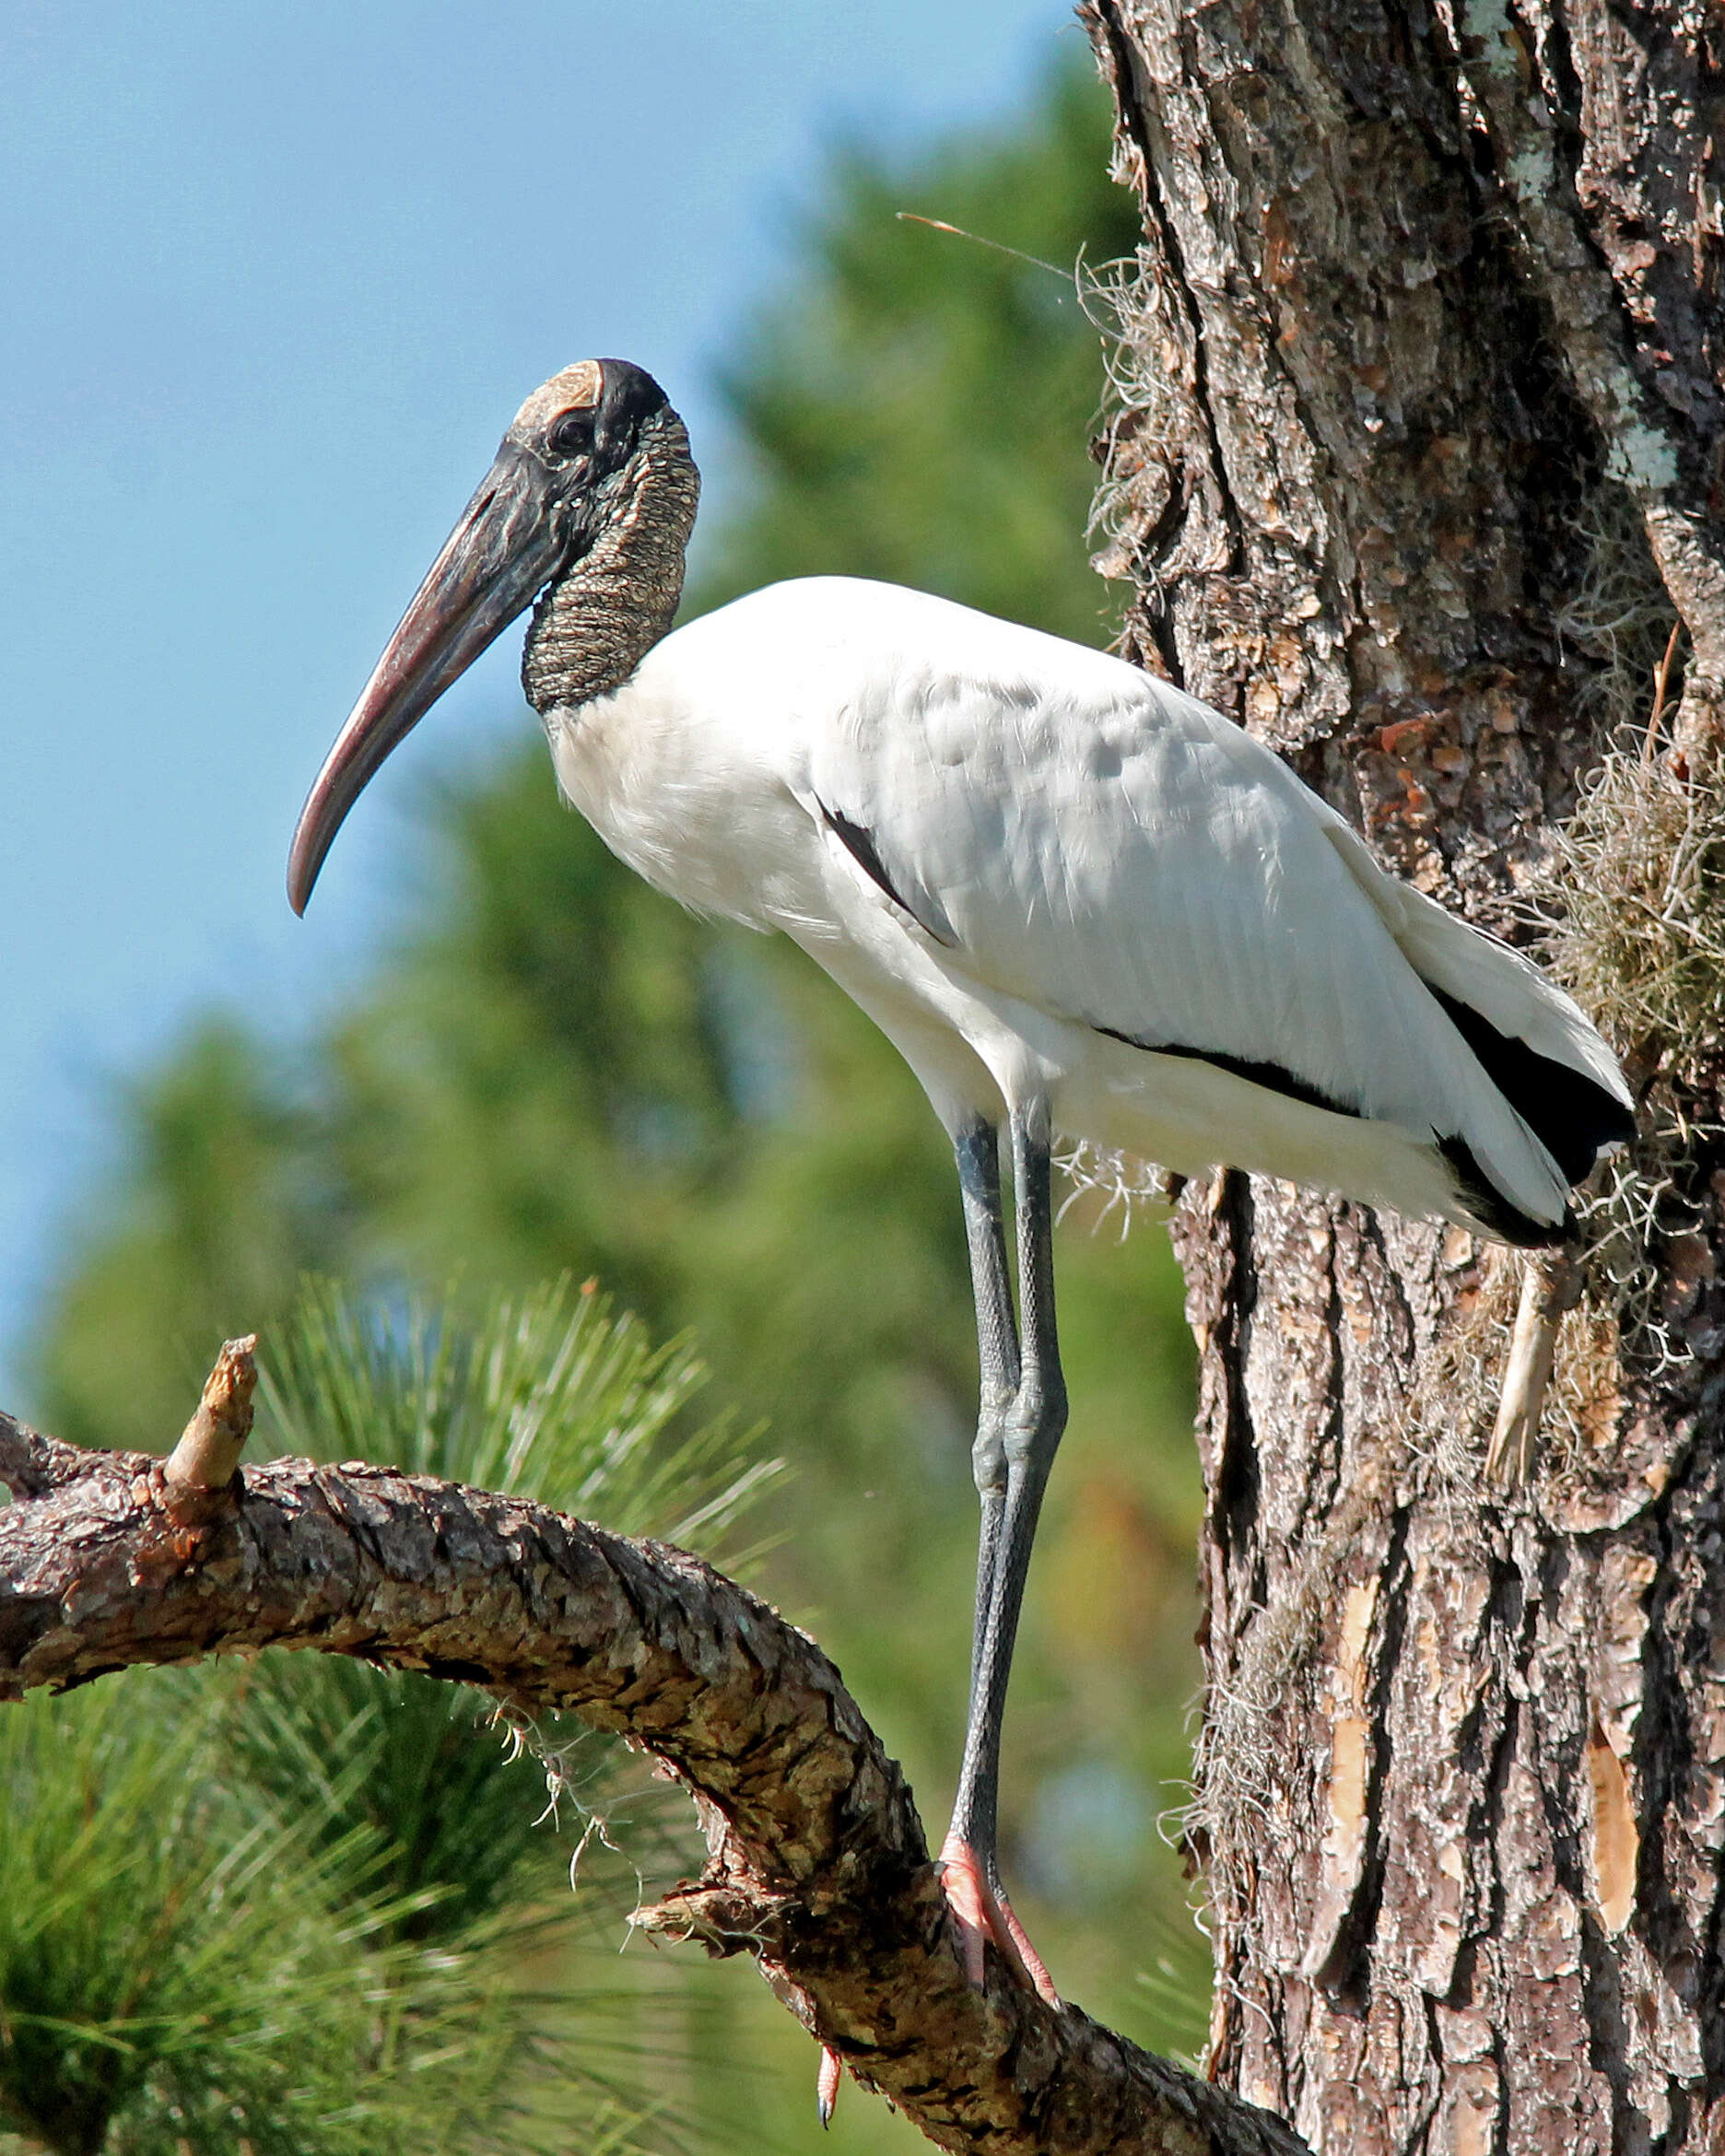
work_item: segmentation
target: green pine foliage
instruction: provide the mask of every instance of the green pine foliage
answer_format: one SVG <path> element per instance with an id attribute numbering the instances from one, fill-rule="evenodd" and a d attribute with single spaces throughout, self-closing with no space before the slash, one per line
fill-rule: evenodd
<path id="1" fill-rule="evenodd" d="M 564 1279 L 515 1297 L 490 1294 L 468 1313 L 460 1295 L 413 1298 L 389 1320 L 334 1283 L 309 1282 L 268 1353 L 262 1373 L 264 1439 L 285 1455 L 335 1460 L 363 1457 L 596 1517 L 619 1530 L 726 1549 L 736 1524 L 781 1471 L 729 1416 L 702 1421 L 690 1408 L 706 1375 L 686 1341 L 654 1348 L 640 1320 Z M 404 1934 L 421 1939 L 460 1939 L 473 1924 L 508 1909 L 526 1870 L 544 1868 L 546 1838 L 517 1759 L 540 1742 L 536 1734 L 499 1729 L 491 1702 L 469 1688 L 319 1656 L 266 1657 L 239 1687 L 227 1738 L 234 1759 L 286 1823 L 315 1818 L 322 1845 L 362 1847 L 402 1907 Z M 608 1749 L 593 1744 L 590 1775 L 596 1798 Z"/>
<path id="2" fill-rule="evenodd" d="M 317 1811 L 283 1819 L 263 1806 L 234 1775 L 222 1736 L 228 1719 L 223 1688 L 144 1671 L 65 1700 L 33 1699 L 0 1717 L 0 1777 L 6 1790 L 7 1827 L 0 1841 L 0 2144 L 75 2156 L 367 2156 L 380 2147 L 499 2150 L 532 2146 L 514 2127 L 514 2088 L 538 2043 L 507 1982 L 507 1960 L 469 1930 L 432 1950 L 413 1935 L 417 1898 L 395 1895 L 353 1837 L 320 1837 Z M 588 2106 L 607 2131 L 624 2114 L 603 2089 Z"/>
<path id="3" fill-rule="evenodd" d="M 519 1295 L 452 1289 L 436 1299 L 416 1292 L 394 1310 L 381 1310 L 337 1283 L 309 1279 L 269 1349 L 261 1377 L 265 1432 L 279 1453 L 315 1459 L 378 1457 L 405 1469 L 585 1514 L 598 1509 L 613 1530 L 723 1547 L 740 1516 L 781 1474 L 781 1462 L 760 1456 L 760 1430 L 740 1433 L 730 1414 L 700 1421 L 690 1411 L 708 1377 L 687 1337 L 655 1346 L 637 1316 L 616 1310 L 591 1279 L 576 1289 L 568 1275 Z"/>
<path id="4" fill-rule="evenodd" d="M 548 1815 L 574 1833 L 626 1790 L 623 1754 L 571 1728 L 513 1727 L 471 1689 L 302 1652 L 211 1672 L 133 1672 L 68 1700 L 36 1699 L 0 1717 L 0 1775 L 8 1818 L 0 1844 L 0 2135 L 70 2156 L 183 2156 L 183 2151 L 513 2150 L 568 2145 L 658 2149 L 687 2138 L 641 2053 L 639 1985 L 609 1975 L 636 1881 L 631 1869 L 570 1898 L 570 1833 L 558 1841 Z M 634 1531 L 728 1540 L 779 1470 L 729 1418 L 702 1419 L 693 1405 L 705 1376 L 686 1342 L 654 1348 L 640 1322 L 564 1280 L 522 1296 L 415 1298 L 384 1318 L 328 1283 L 308 1283 L 262 1370 L 263 1442 L 304 1457 L 387 1457 L 406 1468 L 596 1513 Z M 650 1810 L 635 1853 L 669 1869 L 684 1858 Z M 571 1960 L 611 1979 L 569 1988 Z"/>

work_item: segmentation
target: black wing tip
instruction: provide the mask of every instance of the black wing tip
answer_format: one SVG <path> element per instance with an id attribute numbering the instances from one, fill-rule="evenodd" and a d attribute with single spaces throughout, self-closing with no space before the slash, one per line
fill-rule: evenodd
<path id="1" fill-rule="evenodd" d="M 1638 1134 L 1638 1123 L 1634 1108 L 1624 1104 L 1612 1095 L 1605 1094 L 1602 1096 L 1606 1105 L 1600 1119 L 1605 1127 L 1597 1145 L 1596 1156 L 1617 1146 L 1633 1143 Z"/>
<path id="2" fill-rule="evenodd" d="M 1514 1205 L 1486 1178 L 1467 1141 L 1459 1135 L 1442 1136 L 1433 1131 L 1434 1143 L 1455 1177 L 1461 1201 L 1468 1214 L 1493 1236 L 1518 1248 L 1531 1249 L 1554 1248 L 1574 1240 L 1578 1226 L 1574 1209 L 1567 1204 L 1562 1218 L 1555 1224 L 1539 1221 Z"/>
<path id="3" fill-rule="evenodd" d="M 1633 1109 L 1590 1073 L 1539 1053 L 1521 1039 L 1505 1034 L 1473 1008 L 1426 979 L 1426 985 L 1486 1074 L 1546 1149 L 1568 1183 L 1582 1182 L 1605 1151 L 1634 1140 L 1637 1129 Z"/>

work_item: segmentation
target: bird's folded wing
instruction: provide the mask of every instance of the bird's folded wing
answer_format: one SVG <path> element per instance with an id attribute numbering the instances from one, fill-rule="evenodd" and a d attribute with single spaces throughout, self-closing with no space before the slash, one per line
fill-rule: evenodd
<path id="1" fill-rule="evenodd" d="M 1430 898 L 1383 871 L 1355 832 L 1337 818 L 1327 833 L 1412 965 L 1422 978 L 1484 1016 L 1499 1032 L 1524 1041 L 1536 1054 L 1585 1073 L 1627 1109 L 1631 1099 L 1611 1050 L 1577 1004 L 1531 962 L 1501 942 L 1457 919 Z"/>
<path id="2" fill-rule="evenodd" d="M 1193 698 L 1121 667 L 1084 682 L 931 673 L 909 697 L 901 675 L 878 718 L 860 708 L 847 739 L 811 773 L 823 800 L 866 837 L 885 885 L 926 894 L 950 940 L 947 962 L 991 990 L 1136 1043 L 1276 1069 L 1338 1110 L 1395 1122 L 1418 1139 L 1462 1137 L 1494 1183 L 1536 1220 L 1561 1217 L 1565 1182 L 1550 1154 L 1489 1076 L 1426 982 L 1623 1098 L 1609 1052 L 1578 1012 L 1531 966 L 1384 874 L 1348 827 L 1270 753 Z"/>

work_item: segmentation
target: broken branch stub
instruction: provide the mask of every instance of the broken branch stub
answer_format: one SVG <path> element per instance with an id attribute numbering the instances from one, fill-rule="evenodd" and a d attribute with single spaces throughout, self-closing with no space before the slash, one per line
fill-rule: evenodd
<path id="1" fill-rule="evenodd" d="M 255 1357 L 257 1336 L 253 1334 L 225 1342 L 204 1388 L 197 1408 L 163 1469 L 167 1508 L 177 1521 L 187 1525 L 207 1517 L 231 1489 L 252 1422 L 252 1402 L 257 1378 Z"/>
<path id="2" fill-rule="evenodd" d="M 1526 1260 L 1519 1307 L 1485 1463 L 1486 1485 L 1500 1492 L 1522 1485 L 1531 1474 L 1546 1394 L 1554 1369 L 1558 1332 L 1564 1317 L 1579 1300 L 1585 1276 L 1577 1249 L 1567 1248 Z"/>

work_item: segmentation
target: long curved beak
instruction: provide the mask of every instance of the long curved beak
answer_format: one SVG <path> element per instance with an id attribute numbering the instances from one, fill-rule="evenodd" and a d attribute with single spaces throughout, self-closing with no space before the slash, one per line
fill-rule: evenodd
<path id="1" fill-rule="evenodd" d="M 289 855 L 287 893 L 296 913 L 302 914 L 326 854 L 345 817 L 381 765 L 442 694 L 531 603 L 570 557 L 567 521 L 557 512 L 546 467 L 508 440 L 421 584 L 319 772 L 299 819 Z"/>

